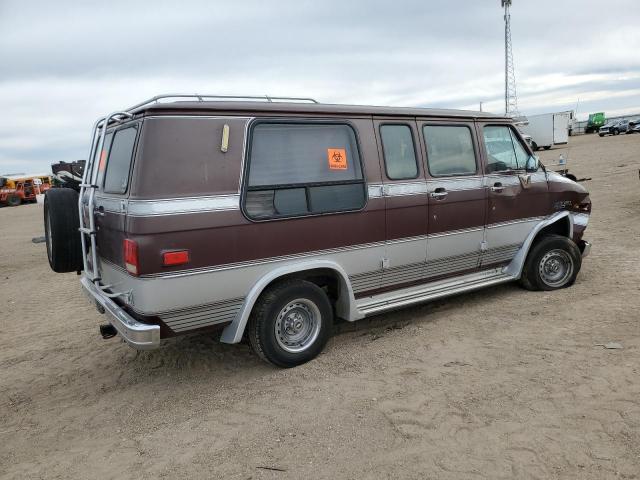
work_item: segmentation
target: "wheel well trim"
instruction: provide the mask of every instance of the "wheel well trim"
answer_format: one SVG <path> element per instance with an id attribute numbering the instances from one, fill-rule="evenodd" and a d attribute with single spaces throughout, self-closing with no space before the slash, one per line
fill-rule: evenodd
<path id="1" fill-rule="evenodd" d="M 291 274 L 320 269 L 333 271 L 337 275 L 339 282 L 339 294 L 336 303 L 336 308 L 338 315 L 350 321 L 354 321 L 364 316 L 357 311 L 353 290 L 347 274 L 343 268 L 336 262 L 328 260 L 311 260 L 283 266 L 270 271 L 255 282 L 249 291 L 238 313 L 232 322 L 224 328 L 219 341 L 226 343 L 239 343 L 242 339 L 251 312 L 258 298 L 267 287 L 279 279 Z"/>
<path id="2" fill-rule="evenodd" d="M 562 212 L 557 212 L 546 219 L 541 221 L 534 227 L 525 240 L 523 244 L 514 258 L 506 268 L 505 273 L 512 275 L 516 279 L 520 278 L 530 249 L 535 239 L 542 230 L 547 227 L 565 219 L 566 218 L 568 222 L 569 228 L 566 236 L 571 239 L 573 238 L 573 226 L 574 228 L 573 217 L 569 211 L 560 211 Z"/>

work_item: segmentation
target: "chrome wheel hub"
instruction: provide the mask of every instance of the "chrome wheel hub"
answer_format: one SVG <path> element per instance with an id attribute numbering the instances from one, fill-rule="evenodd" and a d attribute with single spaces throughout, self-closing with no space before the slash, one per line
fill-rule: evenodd
<path id="1" fill-rule="evenodd" d="M 275 323 L 275 334 L 278 345 L 286 351 L 292 353 L 298 353 L 305 350 L 314 343 L 320 333 L 321 317 L 318 307 L 311 301 L 307 299 L 297 299 L 287 304 L 279 313 Z"/>
<path id="2" fill-rule="evenodd" d="M 571 277 L 574 270 L 573 258 L 565 250 L 556 249 L 548 252 L 543 256 L 539 264 L 539 272 L 541 280 L 549 287 L 562 287 Z"/>

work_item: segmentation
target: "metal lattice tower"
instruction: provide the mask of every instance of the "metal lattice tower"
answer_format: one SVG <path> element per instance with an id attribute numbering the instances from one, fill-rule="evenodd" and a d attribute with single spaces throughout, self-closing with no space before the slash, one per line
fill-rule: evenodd
<path id="1" fill-rule="evenodd" d="M 519 116 L 516 88 L 515 73 L 513 58 L 509 8 L 512 4 L 512 0 L 501 0 L 501 4 L 504 9 L 505 33 L 505 115 L 515 117 Z"/>

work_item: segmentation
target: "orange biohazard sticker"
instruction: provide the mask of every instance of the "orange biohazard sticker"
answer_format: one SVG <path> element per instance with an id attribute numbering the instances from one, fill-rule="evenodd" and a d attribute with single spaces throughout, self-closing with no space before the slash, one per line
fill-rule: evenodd
<path id="1" fill-rule="evenodd" d="M 345 149 L 337 148 L 331 148 L 327 149 L 329 169 L 336 170 L 344 170 L 348 169 L 347 157 Z"/>
<path id="2" fill-rule="evenodd" d="M 98 170 L 102 172 L 103 171 L 104 171 L 106 166 L 107 154 L 106 150 L 102 150 L 100 157 L 99 162 Z"/>

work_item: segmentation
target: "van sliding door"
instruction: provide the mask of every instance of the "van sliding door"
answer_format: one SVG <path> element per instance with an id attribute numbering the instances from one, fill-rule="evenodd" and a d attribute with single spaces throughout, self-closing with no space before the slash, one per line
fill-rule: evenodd
<path id="1" fill-rule="evenodd" d="M 376 118 L 374 123 L 382 165 L 383 192 L 386 208 L 386 228 L 385 257 L 383 261 L 382 288 L 403 286 L 424 281 L 425 275 L 427 220 L 427 188 L 421 153 L 418 142 L 419 137 L 415 120 L 411 118 L 404 120 L 396 117 L 392 119 Z"/>

